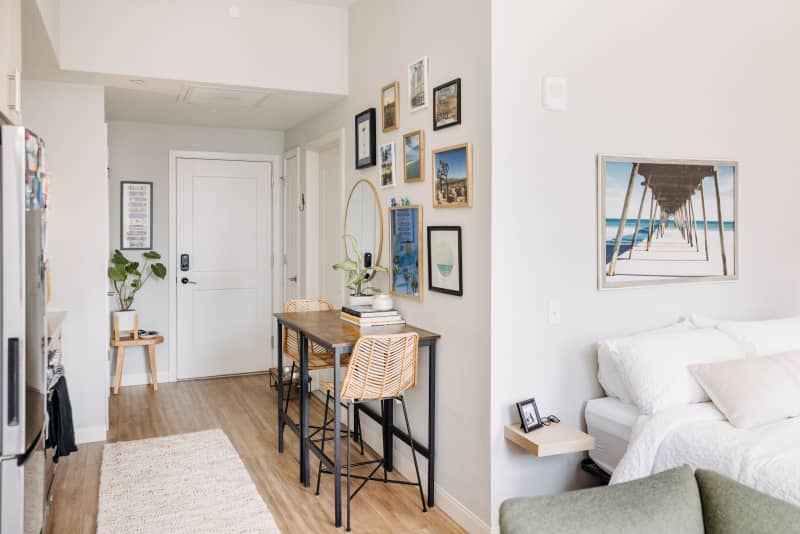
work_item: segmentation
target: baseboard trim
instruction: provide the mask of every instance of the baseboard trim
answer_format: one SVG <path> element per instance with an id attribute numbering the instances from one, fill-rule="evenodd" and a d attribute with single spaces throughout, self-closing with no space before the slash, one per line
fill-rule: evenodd
<path id="1" fill-rule="evenodd" d="M 104 442 L 107 438 L 107 429 L 103 426 L 97 426 L 93 427 L 84 427 L 75 429 L 75 439 L 78 444 L 98 442 Z"/>

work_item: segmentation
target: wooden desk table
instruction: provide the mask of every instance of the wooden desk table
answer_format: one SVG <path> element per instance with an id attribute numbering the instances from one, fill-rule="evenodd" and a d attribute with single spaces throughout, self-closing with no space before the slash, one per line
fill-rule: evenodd
<path id="1" fill-rule="evenodd" d="M 278 329 L 277 339 L 278 369 L 283 369 L 283 327 L 298 332 L 300 339 L 300 389 L 300 423 L 296 423 L 281 409 L 283 396 L 283 373 L 278 373 L 278 438 L 279 453 L 284 451 L 283 425 L 288 425 L 300 438 L 300 480 L 306 487 L 310 487 L 310 474 L 309 451 L 318 457 L 326 467 L 334 472 L 335 514 L 335 526 L 341 527 L 341 454 L 340 431 L 333 432 L 334 456 L 332 460 L 309 438 L 308 407 L 308 341 L 312 341 L 334 353 L 333 381 L 334 387 L 334 426 L 339 429 L 341 421 L 340 399 L 341 357 L 351 353 L 361 334 L 388 334 L 414 332 L 419 333 L 419 346 L 428 347 L 429 367 L 428 440 L 427 447 L 409 438 L 408 434 L 394 425 L 392 400 L 383 401 L 381 415 L 367 405 L 358 405 L 358 409 L 382 425 L 383 431 L 384 459 L 387 472 L 393 469 L 393 440 L 395 436 L 414 448 L 428 460 L 428 506 L 434 507 L 435 469 L 436 345 L 440 335 L 408 325 L 402 326 L 372 327 L 363 330 L 340 319 L 340 310 L 318 312 L 275 313 Z"/>

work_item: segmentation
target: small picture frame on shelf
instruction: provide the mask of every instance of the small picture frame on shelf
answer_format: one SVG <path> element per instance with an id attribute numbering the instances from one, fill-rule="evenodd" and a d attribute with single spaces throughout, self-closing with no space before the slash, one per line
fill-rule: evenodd
<path id="1" fill-rule="evenodd" d="M 527 433 L 543 426 L 536 403 L 535 398 L 530 398 L 516 403 L 520 419 L 522 429 Z"/>
<path id="2" fill-rule="evenodd" d="M 370 108 L 360 113 L 355 116 L 355 163 L 356 169 L 360 169 L 376 165 L 376 112 L 375 108 Z"/>

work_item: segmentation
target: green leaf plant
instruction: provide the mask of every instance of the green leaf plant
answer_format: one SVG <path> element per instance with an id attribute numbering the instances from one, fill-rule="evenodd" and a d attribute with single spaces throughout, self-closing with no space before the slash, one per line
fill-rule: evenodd
<path id="1" fill-rule="evenodd" d="M 132 261 L 125 257 L 120 250 L 114 250 L 108 269 L 108 278 L 112 281 L 117 298 L 117 302 L 120 311 L 131 311 L 135 296 L 152 276 L 162 280 L 166 277 L 167 271 L 165 265 L 160 262 L 151 263 L 162 258 L 156 250 L 143 253 L 144 261 L 140 269 L 140 263 Z"/>
<path id="2" fill-rule="evenodd" d="M 372 296 L 382 292 L 378 288 L 365 286 L 373 272 L 381 272 L 388 273 L 388 269 L 377 264 L 369 268 L 364 267 L 363 260 L 363 254 L 359 247 L 357 239 L 350 234 L 343 236 L 345 242 L 346 258 L 344 261 L 337 263 L 331 267 L 335 270 L 342 270 L 347 276 L 346 287 L 353 291 L 352 296 Z M 351 249 L 355 258 L 350 257 Z"/>

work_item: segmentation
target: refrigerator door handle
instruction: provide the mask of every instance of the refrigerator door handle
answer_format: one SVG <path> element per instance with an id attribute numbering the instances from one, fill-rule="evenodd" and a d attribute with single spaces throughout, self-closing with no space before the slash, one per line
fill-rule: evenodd
<path id="1" fill-rule="evenodd" d="M 8 404 L 7 417 L 7 426 L 17 426 L 19 423 L 20 400 L 19 402 L 19 368 L 20 364 L 19 343 L 19 338 L 8 338 L 8 371 L 7 380 L 8 382 L 6 390 L 8 395 L 7 400 Z"/>

